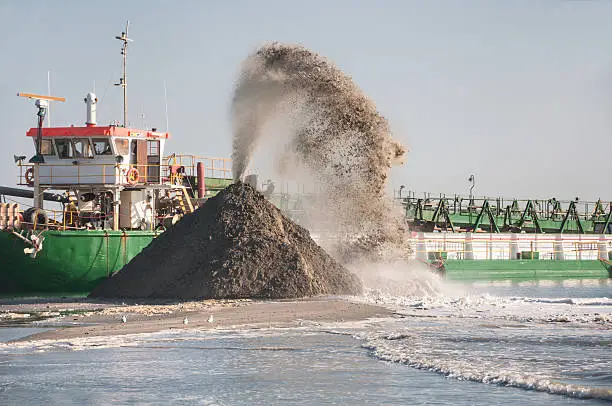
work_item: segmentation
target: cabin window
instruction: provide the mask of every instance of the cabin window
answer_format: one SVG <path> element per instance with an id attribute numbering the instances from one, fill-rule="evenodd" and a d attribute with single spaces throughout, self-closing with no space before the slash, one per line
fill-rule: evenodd
<path id="1" fill-rule="evenodd" d="M 44 155 L 55 155 L 55 151 L 53 143 L 53 140 L 43 139 L 41 143 L 41 154 Z"/>
<path id="2" fill-rule="evenodd" d="M 58 153 L 60 158 L 72 158 L 73 156 L 73 147 L 71 141 L 68 139 L 57 139 L 55 142 Z"/>
<path id="3" fill-rule="evenodd" d="M 93 141 L 94 151 L 96 155 L 112 155 L 112 153 L 109 139 L 95 139 L 95 138 L 91 141 Z"/>
<path id="4" fill-rule="evenodd" d="M 130 163 L 136 163 L 137 159 L 137 140 L 133 140 L 131 144 L 131 158 Z"/>
<path id="5" fill-rule="evenodd" d="M 119 155 L 127 155 L 129 152 L 129 140 L 125 139 L 116 139 L 114 140 L 115 144 L 116 152 Z"/>
<path id="6" fill-rule="evenodd" d="M 160 183 L 160 140 L 147 140 L 147 181 L 151 183 Z"/>
<path id="7" fill-rule="evenodd" d="M 91 146 L 89 139 L 73 139 L 74 153 L 74 158 L 93 158 L 93 154 Z"/>
<path id="8" fill-rule="evenodd" d="M 159 154 L 159 148 L 160 142 L 157 140 L 148 140 L 147 143 L 147 155 L 150 156 L 158 156 Z"/>

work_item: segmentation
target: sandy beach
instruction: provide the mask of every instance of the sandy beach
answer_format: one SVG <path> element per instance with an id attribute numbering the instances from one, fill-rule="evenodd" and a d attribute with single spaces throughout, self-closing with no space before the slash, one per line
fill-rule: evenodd
<path id="1" fill-rule="evenodd" d="M 165 330 L 198 328 L 203 329 L 221 328 L 226 329 L 273 327 L 293 327 L 306 323 L 356 321 L 365 319 L 391 316 L 393 312 L 385 308 L 334 298 L 313 298 L 305 300 L 287 301 L 222 300 L 211 300 L 177 303 L 165 303 L 161 302 L 147 303 L 104 302 L 87 300 L 34 300 L 26 301 L 6 300 L 0 301 L 0 326 L 30 325 L 55 327 L 51 330 L 21 338 L 20 341 L 106 336 L 153 332 Z M 121 321 L 125 315 L 126 322 Z"/>

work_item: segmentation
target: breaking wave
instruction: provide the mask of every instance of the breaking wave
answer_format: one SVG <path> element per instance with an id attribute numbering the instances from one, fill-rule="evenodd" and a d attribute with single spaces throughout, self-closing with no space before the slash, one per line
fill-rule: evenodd
<path id="1" fill-rule="evenodd" d="M 394 321 L 358 336 L 372 355 L 381 360 L 403 364 L 415 368 L 435 372 L 450 378 L 519 388 L 578 398 L 612 400 L 612 359 L 609 355 L 612 345 L 612 300 L 606 297 L 592 298 L 501 297 L 488 294 L 470 295 L 463 292 L 453 296 L 436 292 L 401 296 L 390 294 L 383 289 L 370 289 L 365 296 L 364 301 L 392 308 L 399 317 Z"/>
<path id="2" fill-rule="evenodd" d="M 562 382 L 542 372 L 523 373 L 517 366 L 504 370 L 501 365 L 496 365 L 490 360 L 472 357 L 469 362 L 460 358 L 444 357 L 446 351 L 442 348 L 432 348 L 430 343 L 424 348 L 418 349 L 419 343 L 414 341 L 414 335 L 397 333 L 393 333 L 382 337 L 366 338 L 367 343 L 362 346 L 369 349 L 373 355 L 382 360 L 405 364 L 412 367 L 439 373 L 450 378 L 461 380 L 466 380 L 488 384 L 495 384 L 568 396 L 578 398 L 592 398 L 606 400 L 612 400 L 612 389 L 585 385 Z M 608 384 L 612 384 L 612 375 L 608 375 L 606 380 Z M 398 345 L 398 343 L 408 342 L 408 345 Z"/>

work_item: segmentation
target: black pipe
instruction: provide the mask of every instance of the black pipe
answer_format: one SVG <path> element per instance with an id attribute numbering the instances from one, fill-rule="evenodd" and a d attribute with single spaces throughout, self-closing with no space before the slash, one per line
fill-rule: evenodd
<path id="1" fill-rule="evenodd" d="M 30 190 L 15 188 L 10 187 L 0 186 L 0 195 L 5 195 L 17 197 L 28 198 L 34 199 L 34 191 Z M 68 203 L 69 199 L 65 196 L 53 193 L 47 192 L 43 192 L 43 199 L 47 201 L 63 203 Z"/>

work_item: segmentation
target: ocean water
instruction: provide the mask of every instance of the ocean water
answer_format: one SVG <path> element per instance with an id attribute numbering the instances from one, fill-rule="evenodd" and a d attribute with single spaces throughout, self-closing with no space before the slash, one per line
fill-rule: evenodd
<path id="1" fill-rule="evenodd" d="M 235 331 L 206 331 L 192 330 L 110 337 L 9 344 L 5 341 L 34 332 L 26 328 L 0 330 L 0 372 L 0 404 L 219 404 L 287 404 L 508 405 L 544 405 L 609 404 L 612 396 L 612 283 L 583 282 L 572 285 L 555 283 L 474 285 L 457 287 L 455 294 L 432 289 L 401 295 L 381 289 L 370 289 L 365 297 L 352 299 L 388 306 L 397 313 L 389 319 L 347 323 L 314 324 L 306 322 L 294 328 Z"/>

